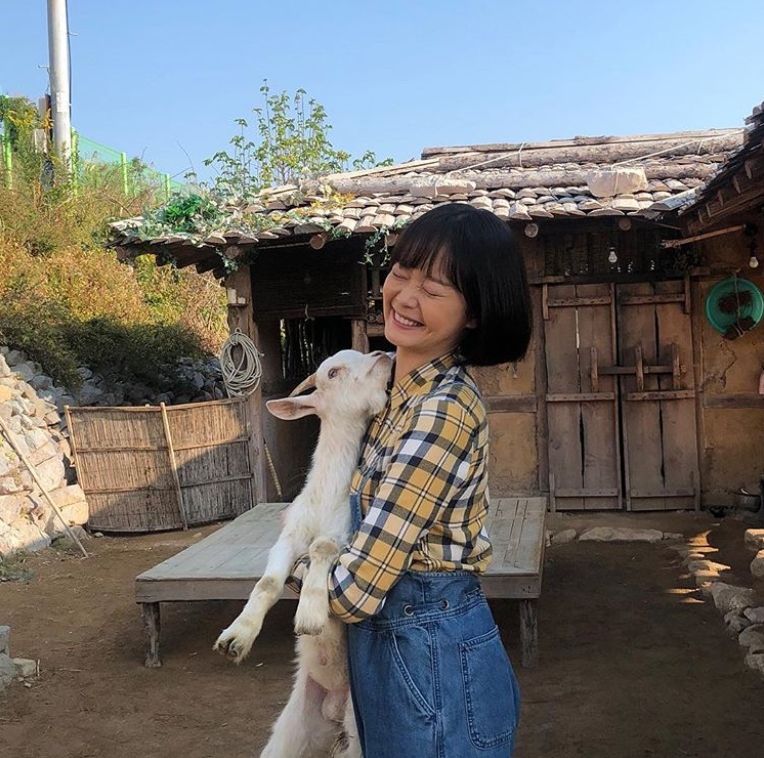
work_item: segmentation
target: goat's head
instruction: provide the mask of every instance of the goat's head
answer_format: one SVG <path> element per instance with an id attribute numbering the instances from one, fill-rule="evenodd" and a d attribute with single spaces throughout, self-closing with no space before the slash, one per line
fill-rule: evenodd
<path id="1" fill-rule="evenodd" d="M 284 420 L 292 420 L 314 414 L 322 419 L 327 418 L 353 420 L 366 420 L 382 411 L 387 401 L 386 389 L 390 376 L 392 361 L 388 354 L 380 351 L 367 354 L 352 350 L 342 350 L 322 362 L 315 373 L 302 382 L 287 398 L 267 401 L 266 406 L 273 415 Z M 316 388 L 312 394 L 305 395 L 299 394 L 310 388 Z"/>

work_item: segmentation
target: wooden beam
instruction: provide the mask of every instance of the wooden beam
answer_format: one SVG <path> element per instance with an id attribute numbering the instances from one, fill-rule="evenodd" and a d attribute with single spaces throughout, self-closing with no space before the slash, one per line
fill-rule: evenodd
<path id="1" fill-rule="evenodd" d="M 556 497 L 565 498 L 600 497 L 617 497 L 619 494 L 619 488 L 602 488 L 598 489 L 576 488 L 570 488 L 566 489 L 559 489 L 555 492 Z"/>
<path id="2" fill-rule="evenodd" d="M 262 423 L 262 382 L 246 399 L 250 439 L 248 446 L 249 461 L 252 478 L 252 487 L 253 505 L 265 500 L 266 464 Z M 259 346 L 258 328 L 254 320 L 252 307 L 253 295 L 250 266 L 242 266 L 226 278 L 225 287 L 235 289 L 239 298 L 244 300 L 244 307 L 228 308 L 228 326 L 231 333 L 238 329 Z"/>
<path id="3" fill-rule="evenodd" d="M 556 148 L 623 144 L 653 143 L 680 140 L 684 142 L 691 141 L 705 140 L 711 137 L 715 138 L 734 135 L 741 144 L 743 137 L 744 129 L 733 128 L 708 131 L 693 131 L 653 134 L 643 134 L 620 136 L 577 137 L 570 139 L 564 139 L 529 143 L 494 143 L 460 146 L 428 147 L 422 151 L 423 158 L 435 155 L 452 154 L 459 154 L 471 152 L 502 152 L 522 149 L 533 150 Z"/>
<path id="4" fill-rule="evenodd" d="M 703 407 L 711 409 L 753 409 L 764 410 L 764 396 L 754 393 L 737 392 L 735 393 L 704 393 L 703 398 Z"/>
<path id="5" fill-rule="evenodd" d="M 626 393 L 625 398 L 628 401 L 640 402 L 641 401 L 658 401 L 671 400 L 690 399 L 695 397 L 695 390 L 671 390 L 659 391 L 642 391 L 630 393 Z"/>
<path id="6" fill-rule="evenodd" d="M 608 400 L 611 401 L 615 398 L 615 392 L 598 392 L 594 393 L 561 393 L 547 394 L 546 397 L 547 402 L 596 402 Z"/>
<path id="7" fill-rule="evenodd" d="M 679 239 L 669 240 L 663 240 L 660 244 L 662 248 L 674 248 L 698 241 L 741 231 L 745 230 L 745 225 L 740 224 L 709 232 Z"/>
<path id="8" fill-rule="evenodd" d="M 582 169 L 570 171 L 542 168 L 538 171 L 520 170 L 460 173 L 456 172 L 449 177 L 453 181 L 473 181 L 478 189 L 510 188 L 514 190 L 541 186 L 548 187 L 560 186 L 565 187 L 586 185 L 589 172 Z M 437 181 L 444 169 L 438 166 L 438 173 L 434 172 L 423 177 L 397 176 L 381 176 L 363 177 L 355 179 L 340 175 L 332 181 L 332 186 L 339 192 L 360 196 L 378 194 L 407 193 L 412 187 L 430 185 Z M 716 163 L 699 163 L 694 165 L 690 164 L 682 164 L 657 168 L 649 167 L 645 169 L 646 178 L 660 180 L 689 178 L 707 180 L 714 174 L 718 167 Z"/>
<path id="9" fill-rule="evenodd" d="M 675 294 L 663 294 L 641 295 L 622 295 L 619 299 L 619 305 L 663 304 L 668 303 L 684 303 L 686 297 L 682 292 Z"/>
<path id="10" fill-rule="evenodd" d="M 499 413 L 503 412 L 516 413 L 536 413 L 538 409 L 537 399 L 535 395 L 516 395 L 512 396 L 494 396 L 485 397 L 484 400 L 489 413 Z"/>
<path id="11" fill-rule="evenodd" d="M 609 295 L 598 297 L 579 297 L 563 298 L 547 299 L 547 307 L 575 307 L 582 306 L 609 305 L 611 301 Z"/>
<path id="12" fill-rule="evenodd" d="M 520 145 L 495 146 L 498 148 L 451 155 L 441 159 L 439 169 L 449 171 L 459 170 L 490 160 L 484 153 L 496 153 L 495 159 L 491 160 L 490 166 L 496 168 L 518 167 L 533 168 L 562 163 L 613 163 L 641 158 L 658 151 L 670 151 L 673 157 L 696 155 L 711 155 L 737 149 L 742 143 L 742 131 L 734 131 L 715 136 L 706 135 L 702 140 L 681 137 L 650 142 L 601 142 L 597 144 L 564 146 L 554 143 L 547 147 Z"/>

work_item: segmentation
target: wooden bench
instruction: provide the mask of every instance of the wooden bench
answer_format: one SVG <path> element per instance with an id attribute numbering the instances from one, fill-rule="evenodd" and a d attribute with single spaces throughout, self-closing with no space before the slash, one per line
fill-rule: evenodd
<path id="1" fill-rule="evenodd" d="M 135 581 L 136 602 L 141 603 L 148 639 L 147 667 L 161 666 L 159 654 L 160 626 L 160 603 L 167 602 L 232 599 L 245 601 L 265 568 L 269 549 L 274 543 L 281 526 L 280 513 L 287 505 L 283 503 L 263 503 L 238 517 L 201 541 L 138 576 Z M 537 604 L 541 589 L 545 542 L 546 497 L 496 499 L 492 502 L 487 523 L 494 550 L 493 560 L 481 582 L 487 597 L 516 599 L 520 601 L 520 626 L 523 666 L 535 665 L 538 657 Z M 288 589 L 283 597 L 295 598 Z"/>

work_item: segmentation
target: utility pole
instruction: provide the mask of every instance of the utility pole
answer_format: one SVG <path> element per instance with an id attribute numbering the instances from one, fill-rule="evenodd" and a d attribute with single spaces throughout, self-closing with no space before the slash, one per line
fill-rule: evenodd
<path id="1" fill-rule="evenodd" d="M 63 162 L 67 171 L 71 169 L 71 112 L 70 71 L 67 0 L 47 0 L 48 18 L 49 64 L 51 99 L 52 107 L 51 111 L 54 146 L 56 153 Z"/>

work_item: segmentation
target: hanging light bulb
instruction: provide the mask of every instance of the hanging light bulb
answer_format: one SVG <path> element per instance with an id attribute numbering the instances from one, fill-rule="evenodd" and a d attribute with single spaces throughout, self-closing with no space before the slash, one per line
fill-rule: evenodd
<path id="1" fill-rule="evenodd" d="M 617 253 L 614 245 L 610 245 L 608 259 L 609 263 L 613 264 L 617 263 L 618 259 Z"/>
<path id="2" fill-rule="evenodd" d="M 757 257 L 757 250 L 758 242 L 756 237 L 758 230 L 754 224 L 745 224 L 744 235 L 750 239 L 749 246 L 750 251 L 749 266 L 750 268 L 755 269 L 760 265 Z"/>

